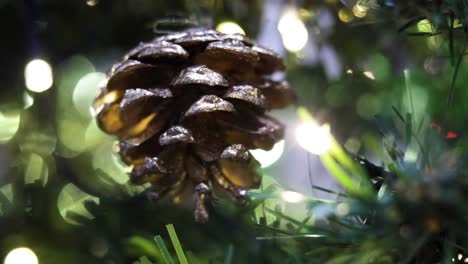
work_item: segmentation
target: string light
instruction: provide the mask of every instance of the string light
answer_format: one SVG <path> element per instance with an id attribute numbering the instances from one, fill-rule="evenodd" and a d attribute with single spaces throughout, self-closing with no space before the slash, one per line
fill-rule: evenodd
<path id="1" fill-rule="evenodd" d="M 45 61 L 40 59 L 36 59 L 31 61 L 26 65 L 24 74 L 25 78 L 26 87 L 31 91 L 39 93 L 48 90 L 52 86 L 53 82 L 52 67 Z"/>
<path id="2" fill-rule="evenodd" d="M 291 191 L 285 191 L 281 193 L 281 197 L 285 202 L 292 203 L 298 203 L 303 201 L 305 197 L 304 196 L 303 194 L 297 192 Z"/>
<path id="3" fill-rule="evenodd" d="M 329 131 L 329 127 L 327 125 L 319 126 L 313 122 L 305 122 L 297 127 L 296 132 L 296 138 L 300 146 L 309 152 L 314 154 L 319 155 L 323 154 L 329 151 L 332 145 L 332 137 Z"/>
<path id="4" fill-rule="evenodd" d="M 287 8 L 282 15 L 278 24 L 278 29 L 281 34 L 283 44 L 286 49 L 291 52 L 297 52 L 301 50 L 306 46 L 308 39 L 308 32 L 296 9 L 294 8 Z"/>
<path id="5" fill-rule="evenodd" d="M 19 248 L 13 249 L 13 250 L 9 252 L 7 256 L 5 257 L 4 264 L 37 264 L 39 263 L 38 259 L 36 255 L 31 249 L 25 247 L 21 247 Z"/>
<path id="6" fill-rule="evenodd" d="M 216 28 L 217 31 L 227 34 L 240 34 L 245 35 L 245 31 L 236 23 L 231 21 L 225 21 L 218 24 L 218 26 Z"/>
<path id="7" fill-rule="evenodd" d="M 284 151 L 285 144 L 285 140 L 282 140 L 275 144 L 271 150 L 267 151 L 260 149 L 250 150 L 251 154 L 253 155 L 256 160 L 260 162 L 262 168 L 263 168 L 267 167 L 275 163 L 282 155 Z"/>

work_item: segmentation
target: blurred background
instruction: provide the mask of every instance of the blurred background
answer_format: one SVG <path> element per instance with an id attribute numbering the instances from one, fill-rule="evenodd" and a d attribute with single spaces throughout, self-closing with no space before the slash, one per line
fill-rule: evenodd
<path id="1" fill-rule="evenodd" d="M 191 213 L 179 208 L 149 208 L 139 195 L 144 188 L 128 184 L 127 169 L 113 153 L 115 139 L 101 132 L 97 126 L 90 107 L 99 85 L 105 78 L 105 72 L 131 48 L 154 37 L 153 27 L 156 21 L 176 15 L 186 17 L 222 32 L 244 34 L 284 56 L 289 81 L 298 97 L 298 104 L 307 108 L 313 115 L 317 123 L 329 127 L 330 132 L 347 151 L 365 156 L 378 164 L 385 157 L 380 147 L 383 133 L 396 136 L 405 126 L 396 121 L 395 109 L 404 114 L 412 111 L 415 124 L 427 128 L 436 125 L 460 138 L 464 128 L 463 116 L 467 106 L 462 99 L 467 93 L 466 89 L 455 89 L 455 108 L 448 108 L 446 103 L 452 72 L 447 54 L 448 43 L 438 34 L 424 38 L 398 32 L 401 20 L 392 9 L 398 1 L 280 0 L 194 0 L 76 0 L 70 1 L 48 0 L 0 0 L 0 20 L 4 32 L 0 45 L 3 52 L 0 63 L 0 256 L 4 256 L 14 248 L 30 248 L 42 263 L 106 263 L 154 262 L 161 258 L 151 238 L 162 231 L 165 223 L 174 223 L 187 249 L 204 262 L 224 255 L 224 251 L 233 243 L 245 243 L 244 258 L 262 257 L 262 246 L 252 238 L 242 237 L 234 232 L 248 228 L 222 213 L 214 218 L 211 228 L 191 223 Z M 318 221 L 322 212 L 308 210 L 302 203 L 293 203 L 296 194 L 312 195 L 325 199 L 337 199 L 336 195 L 319 190 L 315 186 L 339 191 L 338 186 L 325 170 L 315 152 L 319 153 L 327 142 L 319 130 L 301 130 L 302 122 L 297 116 L 295 106 L 271 113 L 287 125 L 286 138 L 269 151 L 253 151 L 255 157 L 262 163 L 265 185 L 277 183 L 285 190 L 293 193 L 274 205 L 291 217 L 311 216 Z M 407 30 L 413 33 L 431 34 L 435 29 L 427 19 L 413 25 Z M 461 67 L 457 84 L 463 84 L 468 77 L 466 68 Z M 34 259 L 29 251 L 21 256 Z M 5 264 L 36 262 L 9 262 Z"/>

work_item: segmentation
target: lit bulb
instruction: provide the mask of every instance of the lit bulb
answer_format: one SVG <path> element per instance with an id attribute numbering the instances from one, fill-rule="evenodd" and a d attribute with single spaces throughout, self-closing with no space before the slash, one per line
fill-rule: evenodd
<path id="1" fill-rule="evenodd" d="M 271 150 L 267 151 L 260 149 L 250 150 L 250 153 L 253 155 L 256 160 L 260 162 L 262 168 L 268 167 L 274 163 L 280 158 L 284 151 L 285 142 L 286 141 L 282 140 L 275 144 Z"/>
<path id="2" fill-rule="evenodd" d="M 338 16 L 341 21 L 345 23 L 348 23 L 352 21 L 353 19 L 353 17 L 350 11 L 345 8 L 341 8 L 338 13 Z"/>
<path id="3" fill-rule="evenodd" d="M 93 6 L 97 5 L 98 1 L 96 0 L 87 0 L 86 3 L 88 6 Z"/>
<path id="4" fill-rule="evenodd" d="M 300 18 L 296 9 L 292 8 L 287 8 L 281 17 L 278 24 L 278 29 L 281 34 L 284 46 L 288 51 L 293 52 L 297 52 L 301 50 L 306 46 L 308 39 L 308 32 L 303 22 Z"/>
<path id="5" fill-rule="evenodd" d="M 306 150 L 314 154 L 319 155 L 323 154 L 329 151 L 332 145 L 332 137 L 329 131 L 329 127 L 325 125 L 323 126 L 319 126 L 313 122 L 307 122 L 300 125 L 296 130 L 296 137 L 299 145 Z"/>
<path id="6" fill-rule="evenodd" d="M 358 3 L 353 7 L 353 11 L 352 9 L 354 15 L 359 18 L 363 18 L 367 15 L 368 7 Z"/>
<path id="7" fill-rule="evenodd" d="M 304 195 L 300 193 L 292 191 L 285 191 L 281 193 L 281 197 L 285 202 L 292 203 L 298 203 L 303 201 L 304 199 Z"/>
<path id="8" fill-rule="evenodd" d="M 24 75 L 25 73 L 25 77 L 26 87 L 31 91 L 40 93 L 48 90 L 52 86 L 53 82 L 52 67 L 45 61 L 40 59 L 36 59 L 31 61 L 26 65 Z"/>
<path id="9" fill-rule="evenodd" d="M 5 264 L 37 264 L 39 263 L 38 259 L 36 255 L 31 249 L 23 247 L 19 248 L 18 248 L 11 250 L 5 258 L 4 263 Z"/>
<path id="10" fill-rule="evenodd" d="M 227 21 L 220 23 L 216 28 L 217 31 L 227 34 L 236 34 L 236 33 L 240 34 L 245 35 L 245 32 L 237 23 L 229 21 Z"/>
<path id="11" fill-rule="evenodd" d="M 370 71 L 366 71 L 362 73 L 368 78 L 372 80 L 375 80 L 375 75 Z"/>

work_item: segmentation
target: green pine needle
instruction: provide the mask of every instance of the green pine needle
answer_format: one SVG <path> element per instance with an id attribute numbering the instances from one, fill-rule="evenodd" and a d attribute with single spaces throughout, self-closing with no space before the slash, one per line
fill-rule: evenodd
<path id="1" fill-rule="evenodd" d="M 227 264 L 231 264 L 232 262 L 234 252 L 234 248 L 233 244 L 230 244 L 228 247 L 224 263 Z"/>
<path id="2" fill-rule="evenodd" d="M 154 238 L 154 239 L 156 243 L 160 249 L 166 263 L 167 264 L 174 264 L 174 261 L 167 248 L 161 236 L 159 235 Z"/>
<path id="3" fill-rule="evenodd" d="M 176 233 L 173 225 L 171 224 L 167 225 L 166 226 L 166 230 L 167 228 L 171 240 L 176 251 L 177 256 L 181 264 L 188 264 L 188 262 L 185 255 L 179 240 Z"/>
<path id="4" fill-rule="evenodd" d="M 151 261 L 147 258 L 149 257 L 144 256 L 139 259 L 139 264 L 151 264 Z"/>

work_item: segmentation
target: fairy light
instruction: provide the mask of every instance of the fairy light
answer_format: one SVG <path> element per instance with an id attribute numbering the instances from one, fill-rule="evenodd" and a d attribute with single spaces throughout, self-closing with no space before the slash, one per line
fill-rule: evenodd
<path id="1" fill-rule="evenodd" d="M 285 142 L 286 141 L 282 140 L 275 144 L 271 150 L 267 151 L 260 149 L 258 149 L 250 150 L 250 152 L 254 157 L 256 160 L 260 162 L 262 168 L 264 168 L 270 166 L 276 162 L 282 155 L 284 151 L 285 146 Z"/>
<path id="2" fill-rule="evenodd" d="M 39 59 L 34 59 L 27 64 L 25 68 L 25 73 L 24 71 L 26 87 L 31 91 L 39 93 L 48 90 L 52 86 L 53 82 L 52 68 L 46 61 Z"/>
<path id="3" fill-rule="evenodd" d="M 338 16 L 341 21 L 345 23 L 348 23 L 352 21 L 353 20 L 353 16 L 351 12 L 345 8 L 341 8 L 338 12 Z"/>
<path id="4" fill-rule="evenodd" d="M 92 7 L 97 5 L 98 1 L 96 0 L 87 0 L 86 3 L 87 5 Z"/>
<path id="5" fill-rule="evenodd" d="M 357 3 L 358 4 L 354 5 L 353 10 L 352 10 L 355 17 L 362 18 L 363 18 L 367 15 L 368 7 L 365 6 L 361 4 Z"/>
<path id="6" fill-rule="evenodd" d="M 7 256 L 6 256 L 4 260 L 4 264 L 37 264 L 39 263 L 38 259 L 36 255 L 31 249 L 24 247 L 19 247 L 21 248 L 16 248 L 9 252 Z"/>
<path id="7" fill-rule="evenodd" d="M 305 197 L 304 196 L 303 194 L 297 192 L 291 191 L 285 191 L 281 193 L 281 197 L 285 202 L 292 203 L 298 203 L 303 201 Z"/>
<path id="8" fill-rule="evenodd" d="M 230 21 L 225 21 L 218 24 L 218 26 L 216 28 L 217 31 L 227 34 L 240 34 L 245 35 L 245 31 L 243 30 L 241 26 L 234 22 Z"/>
<path id="9" fill-rule="evenodd" d="M 418 31 L 424 33 L 432 33 L 433 31 L 433 27 L 431 21 L 427 19 L 422 19 L 424 20 L 419 21 L 416 26 Z"/>
<path id="10" fill-rule="evenodd" d="M 278 25 L 278 29 L 281 34 L 283 44 L 286 49 L 291 52 L 297 52 L 301 50 L 306 46 L 308 39 L 308 32 L 296 9 L 294 8 L 287 8 L 284 12 L 279 21 Z"/>
<path id="11" fill-rule="evenodd" d="M 372 80 L 375 80 L 375 76 L 374 73 L 373 73 L 370 71 L 366 71 L 362 73 L 368 78 Z"/>
<path id="12" fill-rule="evenodd" d="M 297 128 L 296 131 L 296 138 L 299 145 L 303 148 L 309 152 L 314 154 L 319 155 L 326 153 L 329 151 L 332 145 L 332 137 L 329 131 L 329 127 L 326 125 L 320 126 L 314 122 L 311 121 L 300 124 Z"/>

